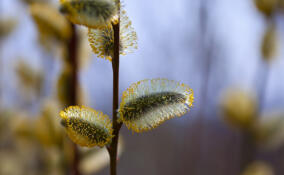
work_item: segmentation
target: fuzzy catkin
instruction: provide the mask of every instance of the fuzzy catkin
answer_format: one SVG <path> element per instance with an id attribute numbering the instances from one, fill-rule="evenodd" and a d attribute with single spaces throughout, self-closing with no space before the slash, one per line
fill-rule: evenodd
<path id="1" fill-rule="evenodd" d="M 165 121 L 172 118 L 181 116 L 188 112 L 193 105 L 194 98 L 193 95 L 193 90 L 186 85 L 181 83 L 170 80 L 164 79 L 153 79 L 151 80 L 143 80 L 133 84 L 123 93 L 122 101 L 120 105 L 119 112 L 119 119 L 130 129 L 136 132 L 140 132 L 147 131 L 151 129 L 155 128 L 161 124 Z"/>
<path id="2" fill-rule="evenodd" d="M 81 146 L 91 147 L 98 146 L 102 147 L 109 143 L 112 137 L 112 125 L 110 120 L 108 116 L 99 111 L 96 111 L 90 108 L 82 106 L 81 107 L 77 106 L 71 106 L 64 110 L 66 111 L 61 111 L 60 114 L 61 119 L 61 123 L 65 128 L 68 135 L 72 141 Z"/>
<path id="3" fill-rule="evenodd" d="M 101 27 L 105 25 L 116 15 L 117 11 L 117 9 L 114 1 L 112 0 L 85 0 L 81 1 L 75 0 L 61 0 L 60 12 L 66 15 L 67 18 L 72 22 L 79 25 L 83 25 L 92 28 L 97 28 Z"/>

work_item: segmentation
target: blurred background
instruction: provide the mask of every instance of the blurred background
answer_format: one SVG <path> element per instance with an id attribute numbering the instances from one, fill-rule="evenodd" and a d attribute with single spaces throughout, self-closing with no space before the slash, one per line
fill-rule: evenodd
<path id="1" fill-rule="evenodd" d="M 140 134 L 134 134 L 125 127 L 122 128 L 121 152 L 118 163 L 118 174 L 129 175 L 261 175 L 282 175 L 284 171 L 284 55 L 284 0 L 179 0 L 173 1 L 169 0 L 157 1 L 150 0 L 136 1 L 124 0 L 124 7 L 138 35 L 138 50 L 120 58 L 120 95 L 131 84 L 140 80 L 160 77 L 180 81 L 188 85 L 194 90 L 195 100 L 193 109 L 184 116 L 166 122 L 155 130 Z M 70 34 L 70 25 L 63 16 L 58 13 L 59 0 L 0 0 L 0 175 L 36 174 L 70 174 L 73 159 L 71 142 L 60 125 L 59 112 L 70 103 L 72 85 L 72 64 L 68 58 L 70 49 L 66 41 Z M 78 62 L 77 103 L 102 111 L 111 117 L 112 101 L 112 70 L 111 63 L 94 55 L 88 42 L 87 29 L 76 25 L 77 36 Z M 108 156 L 104 149 L 80 149 L 82 160 L 80 166 L 82 174 L 93 174 L 102 175 L 109 174 L 108 165 Z"/>

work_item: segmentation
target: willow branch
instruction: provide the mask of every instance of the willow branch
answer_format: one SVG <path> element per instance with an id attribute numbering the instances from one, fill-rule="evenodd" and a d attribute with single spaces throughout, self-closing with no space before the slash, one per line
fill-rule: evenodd
<path id="1" fill-rule="evenodd" d="M 120 44 L 120 20 L 117 24 L 113 24 L 114 38 L 114 52 L 112 60 L 113 76 L 113 107 L 112 111 L 113 115 L 113 134 L 114 136 L 110 145 L 108 148 L 108 150 L 110 157 L 110 175 L 116 175 L 117 169 L 116 171 L 117 163 L 117 154 L 118 146 L 119 132 L 122 125 L 122 124 L 117 121 L 118 117 L 117 115 L 117 111 L 119 103 L 119 60 L 120 54 L 119 56 Z"/>
<path id="2" fill-rule="evenodd" d="M 77 57 L 78 45 L 78 38 L 75 25 L 72 24 L 72 34 L 67 46 L 68 52 L 68 58 L 70 62 L 72 69 L 72 73 L 71 77 L 72 85 L 70 88 L 70 93 L 71 99 L 70 97 L 70 102 L 69 106 L 72 105 L 77 105 L 78 100 L 77 99 L 77 95 L 78 89 L 77 91 L 78 79 L 78 61 Z M 73 143 L 73 150 L 74 158 L 72 166 L 72 175 L 80 175 L 79 168 L 79 161 L 80 159 L 78 150 L 77 145 Z"/>

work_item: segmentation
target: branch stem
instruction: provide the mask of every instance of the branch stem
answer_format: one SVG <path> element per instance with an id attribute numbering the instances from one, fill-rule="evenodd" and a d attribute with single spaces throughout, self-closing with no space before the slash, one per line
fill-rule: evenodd
<path id="1" fill-rule="evenodd" d="M 113 24 L 114 38 L 114 52 L 112 60 L 113 76 L 113 107 L 112 111 L 113 115 L 113 134 L 114 136 L 111 143 L 109 147 L 107 148 L 109 153 L 110 159 L 110 175 L 116 175 L 117 169 L 116 171 L 117 163 L 117 154 L 118 146 L 119 132 L 122 125 L 122 124 L 118 122 L 117 109 L 118 109 L 119 101 L 119 58 L 120 36 L 120 26 L 118 22 L 117 24 Z"/>
<path id="2" fill-rule="evenodd" d="M 72 105 L 77 105 L 78 99 L 77 100 L 78 94 L 77 96 L 78 88 L 77 90 L 78 84 L 78 61 L 77 57 L 78 45 L 78 38 L 75 25 L 73 23 L 72 26 L 72 34 L 70 39 L 67 45 L 68 53 L 68 58 L 70 62 L 72 69 L 72 79 L 71 77 L 72 85 L 70 91 L 71 99 L 70 97 L 70 102 L 69 106 Z M 79 162 L 80 158 L 78 149 L 76 144 L 75 143 L 71 143 L 73 144 L 73 153 L 74 157 L 72 165 L 72 175 L 80 175 L 79 168 Z"/>

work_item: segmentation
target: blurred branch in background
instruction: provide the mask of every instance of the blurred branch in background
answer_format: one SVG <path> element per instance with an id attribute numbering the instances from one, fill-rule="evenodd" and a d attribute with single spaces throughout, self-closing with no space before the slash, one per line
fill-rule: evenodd
<path id="1" fill-rule="evenodd" d="M 269 81 L 270 64 L 274 59 L 276 55 L 277 51 L 277 34 L 275 20 L 275 16 L 278 9 L 278 0 L 254 0 L 255 5 L 258 10 L 262 13 L 266 20 L 267 26 L 262 40 L 260 52 L 261 52 L 262 58 L 258 67 L 258 71 L 256 74 L 256 78 L 257 82 L 256 87 L 258 94 L 258 109 L 256 114 L 258 121 L 263 110 L 266 98 L 266 94 Z M 250 133 L 244 133 L 243 148 L 243 157 L 241 166 L 241 170 L 245 169 L 248 165 L 256 159 L 257 148 L 255 144 L 254 138 L 252 137 Z"/>
<path id="2" fill-rule="evenodd" d="M 217 46 L 210 28 L 209 20 L 210 16 L 210 10 L 209 12 L 210 6 L 215 2 L 206 0 L 200 0 L 199 3 L 198 17 L 199 19 L 198 47 L 199 49 L 197 54 L 202 63 L 201 67 L 201 76 L 202 78 L 199 93 L 199 97 L 197 101 L 199 105 L 199 110 L 197 114 L 196 120 L 194 125 L 190 125 L 192 127 L 187 129 L 191 131 L 188 134 L 193 136 L 191 141 L 194 143 L 194 149 L 190 150 L 187 156 L 200 157 L 196 160 L 192 159 L 190 160 L 195 160 L 189 164 L 192 170 L 193 174 L 200 174 L 202 170 L 201 167 L 204 155 L 204 150 L 206 146 L 204 140 L 207 139 L 206 130 L 207 125 L 207 120 L 206 116 L 208 111 L 207 105 L 208 107 L 208 93 L 210 80 L 212 76 L 213 63 L 215 60 L 213 56 Z M 187 137 L 186 139 L 188 139 L 188 135 L 184 135 Z M 187 164 L 183 166 L 188 166 Z"/>

